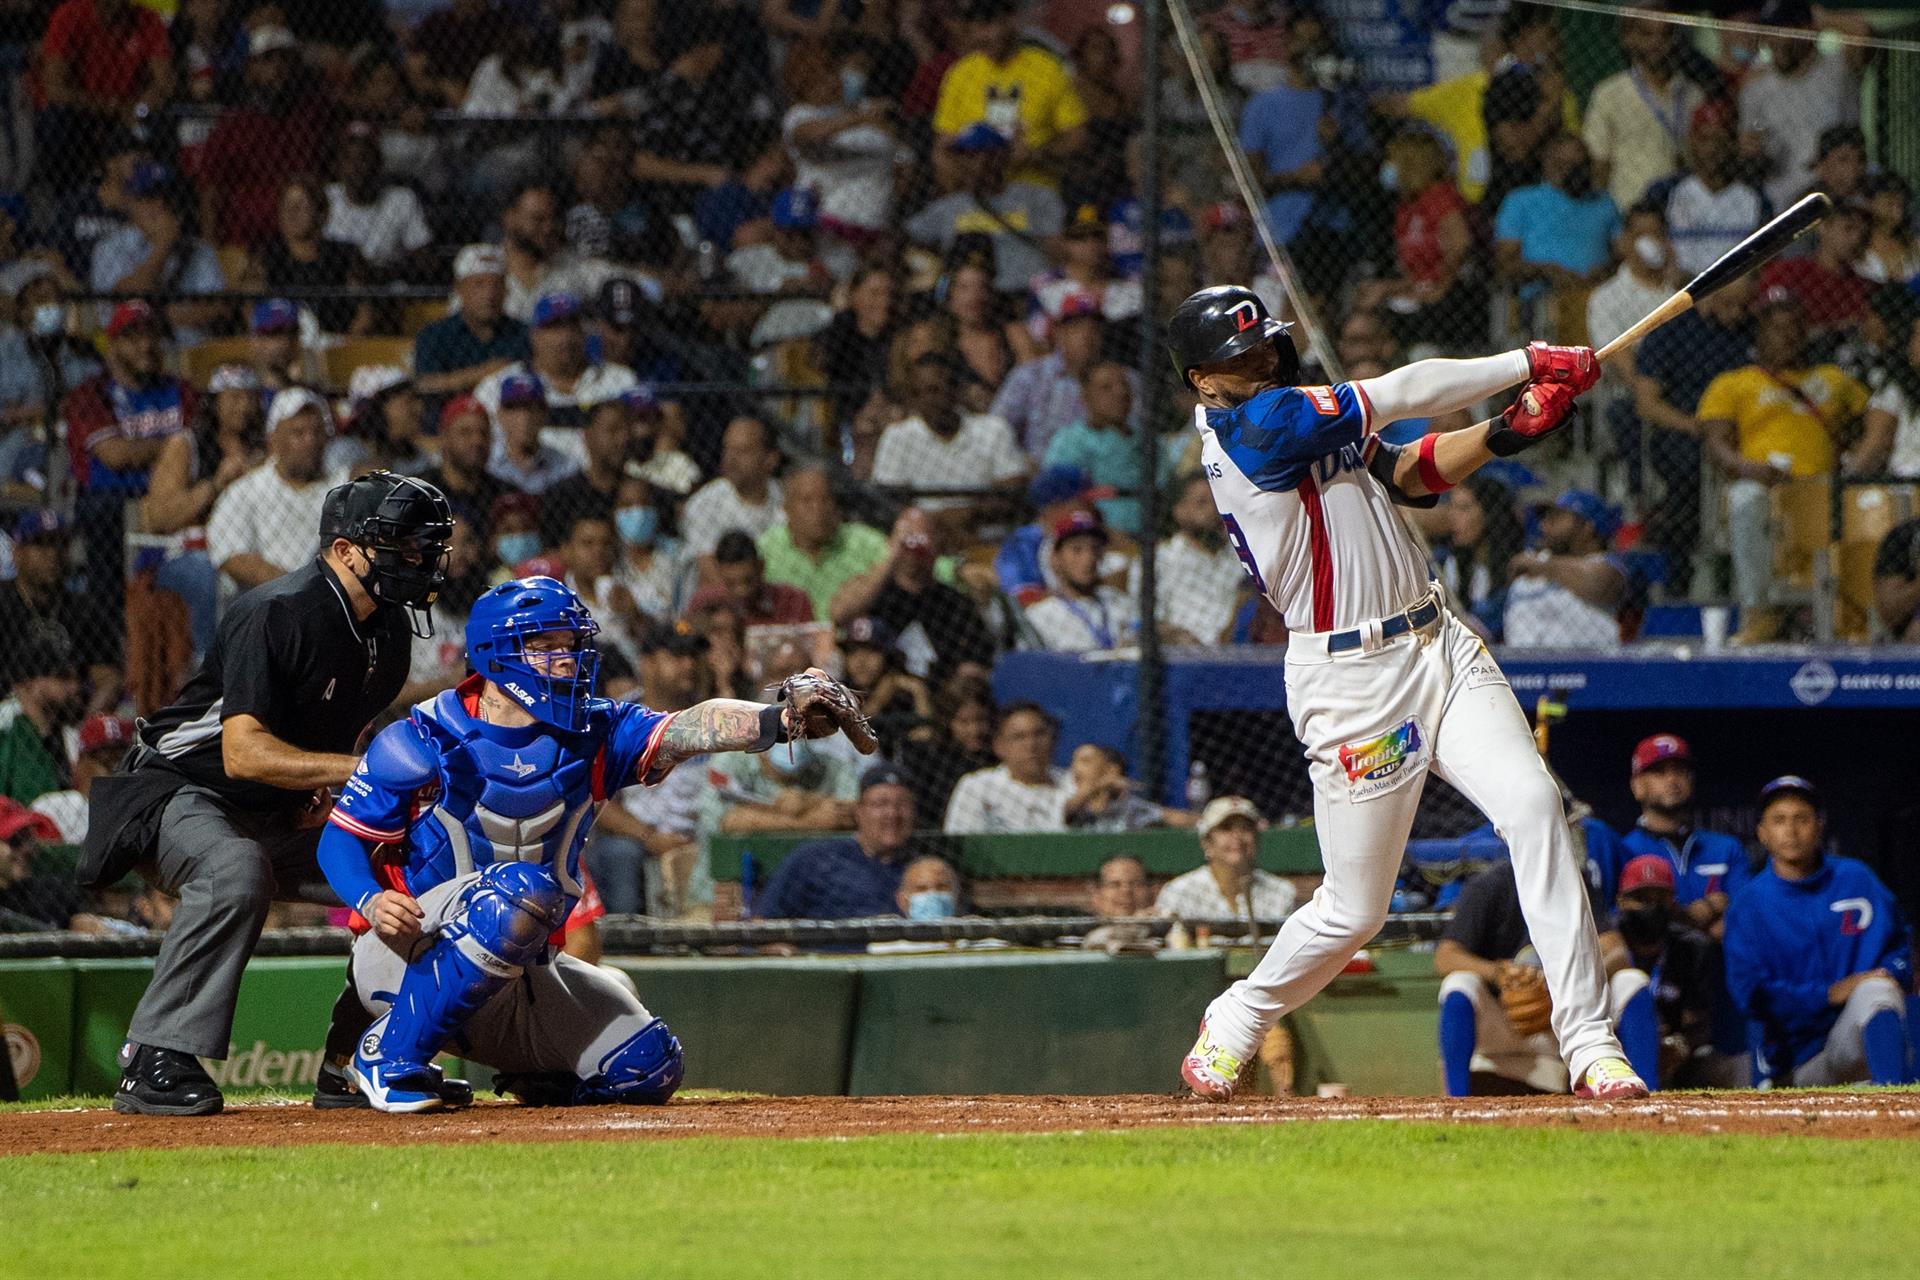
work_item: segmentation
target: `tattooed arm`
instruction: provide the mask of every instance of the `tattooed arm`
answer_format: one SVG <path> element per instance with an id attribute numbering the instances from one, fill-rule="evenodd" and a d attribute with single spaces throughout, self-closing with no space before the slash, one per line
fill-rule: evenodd
<path id="1" fill-rule="evenodd" d="M 668 765 L 705 753 L 735 751 L 764 751 L 784 738 L 784 708 L 743 700 L 714 698 L 677 713 L 666 728 L 655 763 Z"/>

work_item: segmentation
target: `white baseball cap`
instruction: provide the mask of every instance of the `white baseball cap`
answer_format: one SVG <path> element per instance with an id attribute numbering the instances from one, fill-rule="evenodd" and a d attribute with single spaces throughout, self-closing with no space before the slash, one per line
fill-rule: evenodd
<path id="1" fill-rule="evenodd" d="M 456 258 L 454 266 L 455 280 L 463 280 L 473 275 L 486 274 L 505 275 L 506 263 L 504 252 L 498 245 L 475 243 L 462 248 Z"/>
<path id="2" fill-rule="evenodd" d="M 245 364 L 228 363 L 218 366 L 209 378 L 207 388 L 208 394 L 216 394 L 231 390 L 256 391 L 260 389 L 261 383 L 255 371 Z"/>
<path id="3" fill-rule="evenodd" d="M 1249 800 L 1236 796 L 1222 796 L 1214 799 L 1204 808 L 1196 824 L 1197 834 L 1203 838 L 1226 821 L 1235 818 L 1243 818 L 1253 823 L 1257 830 L 1265 826 L 1264 820 L 1258 808 Z"/>
<path id="4" fill-rule="evenodd" d="M 291 387 L 275 393 L 269 408 L 265 425 L 265 433 L 270 437 L 279 425 L 293 417 L 310 409 L 318 411 L 329 434 L 333 431 L 332 415 L 326 399 L 314 390 L 304 387 Z"/>
<path id="5" fill-rule="evenodd" d="M 284 26 L 273 24 L 257 28 L 249 36 L 247 50 L 249 56 L 258 56 L 272 52 L 297 49 L 298 43 L 292 32 Z"/>
<path id="6" fill-rule="evenodd" d="M 348 389 L 350 406 L 356 411 L 365 404 L 392 388 L 411 382 L 411 376 L 402 367 L 394 365 L 375 364 L 357 367 L 350 376 Z"/>

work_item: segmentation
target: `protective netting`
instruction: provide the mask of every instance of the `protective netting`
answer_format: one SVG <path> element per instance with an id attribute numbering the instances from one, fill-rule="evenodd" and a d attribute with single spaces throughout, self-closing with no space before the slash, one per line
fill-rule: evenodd
<path id="1" fill-rule="evenodd" d="M 862 687 L 927 829 L 1122 831 L 1172 821 L 1211 795 L 1245 794 L 1275 823 L 1307 818 L 1312 792 L 1278 694 L 1284 625 L 1251 591 L 1198 474 L 1191 406 L 1142 322 L 1204 283 L 1250 282 L 1296 329 L 1309 381 L 1364 380 L 1415 358 L 1491 353 L 1537 338 L 1601 345 L 1799 193 L 1824 189 L 1841 210 L 1791 255 L 1658 332 L 1619 363 L 1555 442 L 1484 472 L 1416 523 L 1455 606 L 1508 652 L 1812 638 L 1919 639 L 1920 352 L 1911 199 L 1920 64 L 1900 16 L 1773 6 L 1780 28 L 1482 0 L 1122 4 L 883 0 L 276 0 L 37 2 L 0 16 L 0 321 L 1 678 L 8 688 L 0 788 L 77 837 L 86 787 L 125 750 L 128 717 L 165 706 L 212 638 L 227 600 L 311 557 L 325 489 L 377 465 L 425 475 L 448 493 L 459 519 L 437 638 L 417 644 L 406 703 L 460 679 L 463 611 L 491 580 L 532 571 L 566 576 L 603 623 L 605 692 L 677 708 L 820 660 Z M 853 827 L 859 766 L 832 748 L 806 760 L 697 762 L 608 816 L 596 862 L 614 911 L 701 909 L 714 836 Z M 133 901 L 71 903 L 25 854 L 0 866 L 1 922 L 61 924 L 81 906 L 146 921 Z M 1274 696 L 1239 706 L 1192 695 L 1216 662 L 1266 657 Z M 1435 779 L 1415 835 L 1459 836 L 1480 819 Z M 1386 432 L 1402 439 L 1497 413 L 1500 404 Z M 1072 677 L 1038 652 L 1111 651 Z M 1141 599 L 1145 548 L 1156 547 L 1153 599 Z"/>

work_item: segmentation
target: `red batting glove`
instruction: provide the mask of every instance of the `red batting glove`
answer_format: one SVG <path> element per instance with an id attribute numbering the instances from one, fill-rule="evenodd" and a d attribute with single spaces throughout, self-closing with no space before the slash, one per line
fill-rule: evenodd
<path id="1" fill-rule="evenodd" d="M 1600 368 L 1593 351 L 1587 347 L 1554 346 L 1540 340 L 1529 344 L 1525 349 L 1529 365 L 1529 382 L 1536 383 L 1570 385 L 1576 394 L 1590 389 L 1600 379 Z"/>
<path id="2" fill-rule="evenodd" d="M 1499 425 L 1489 432 L 1487 442 L 1489 450 L 1499 456 L 1511 456 L 1531 446 L 1560 427 L 1569 415 L 1578 393 L 1570 383 L 1529 383 L 1503 414 Z"/>

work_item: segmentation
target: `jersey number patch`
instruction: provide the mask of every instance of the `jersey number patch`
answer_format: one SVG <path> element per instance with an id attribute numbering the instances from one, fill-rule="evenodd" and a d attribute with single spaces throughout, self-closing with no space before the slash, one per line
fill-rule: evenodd
<path id="1" fill-rule="evenodd" d="M 1268 590 L 1246 537 L 1234 516 L 1223 512 L 1221 518 L 1229 541 L 1238 559 L 1262 595 L 1268 594 Z"/>

